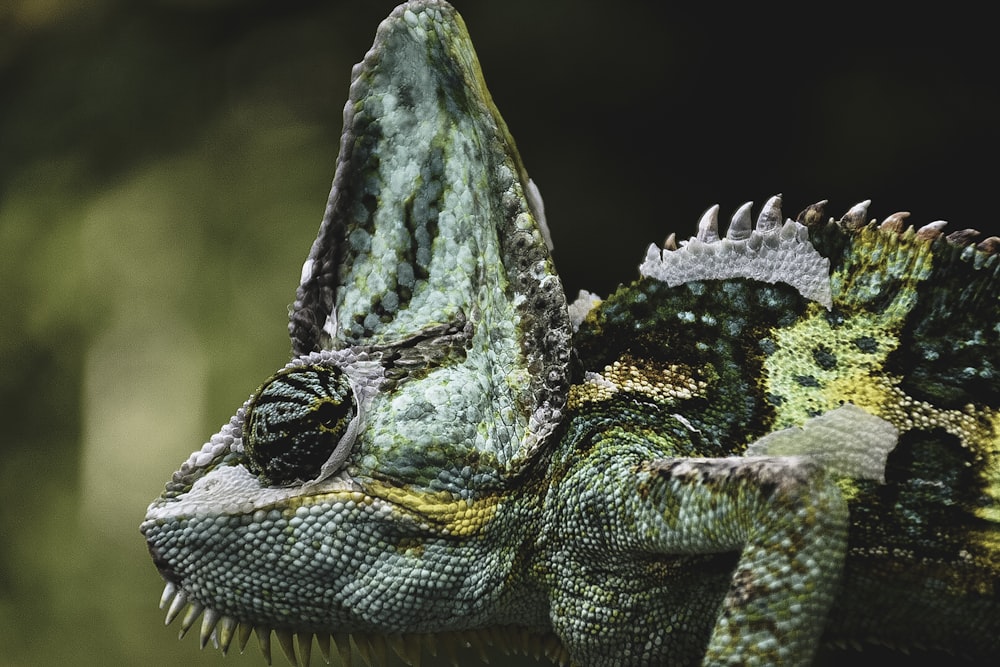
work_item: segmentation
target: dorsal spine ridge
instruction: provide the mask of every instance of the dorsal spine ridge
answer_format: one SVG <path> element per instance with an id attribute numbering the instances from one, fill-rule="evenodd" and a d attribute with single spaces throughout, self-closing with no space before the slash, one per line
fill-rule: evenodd
<path id="1" fill-rule="evenodd" d="M 697 235 L 685 242 L 677 250 L 663 249 L 651 244 L 639 269 L 642 276 L 662 281 L 672 287 L 694 281 L 744 278 L 770 283 L 784 283 L 793 287 L 804 297 L 831 308 L 830 261 L 818 253 L 809 240 L 807 227 L 790 219 L 781 224 L 780 194 L 769 200 L 762 210 L 754 229 L 750 230 L 750 202 L 738 208 L 724 239 L 718 235 L 718 205 L 708 208 L 699 223 Z"/>

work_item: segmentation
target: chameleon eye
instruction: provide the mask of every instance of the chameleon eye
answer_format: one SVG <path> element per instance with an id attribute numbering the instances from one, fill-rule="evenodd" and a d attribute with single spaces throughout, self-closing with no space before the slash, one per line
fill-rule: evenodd
<path id="1" fill-rule="evenodd" d="M 346 375 L 340 369 L 318 366 L 290 368 L 278 373 L 264 384 L 250 401 L 243 428 L 243 441 L 249 469 L 266 485 L 288 485 L 315 480 L 339 445 L 349 449 L 351 442 L 340 443 L 357 413 L 356 398 Z M 347 451 L 341 451 L 342 458 L 346 456 Z"/>

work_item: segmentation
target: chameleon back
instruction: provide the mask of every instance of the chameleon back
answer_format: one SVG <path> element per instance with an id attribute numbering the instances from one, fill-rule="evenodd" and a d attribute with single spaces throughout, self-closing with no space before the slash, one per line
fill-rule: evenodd
<path id="1" fill-rule="evenodd" d="M 742 279 L 686 281 L 671 287 L 649 276 L 620 290 L 588 313 L 574 341 L 585 366 L 614 388 L 616 396 L 598 409 L 594 406 L 597 382 L 575 390 L 572 405 L 589 413 L 615 412 L 626 404 L 655 406 L 656 417 L 642 421 L 670 443 L 666 456 L 738 456 L 766 433 L 801 425 L 849 403 L 895 426 L 899 437 L 885 461 L 883 479 L 842 478 L 839 483 L 850 506 L 850 535 L 844 576 L 826 633 L 827 640 L 859 642 L 869 639 L 895 646 L 943 646 L 959 654 L 988 655 L 997 652 L 1000 633 L 1000 292 L 996 238 L 974 245 L 975 232 L 965 231 L 943 236 L 940 223 L 904 230 L 900 213 L 880 225 L 867 221 L 866 204 L 837 221 L 827 219 L 818 205 L 800 213 L 812 246 L 830 262 L 831 305 L 808 299 L 791 286 Z M 678 440 L 677 420 L 681 414 L 698 437 Z M 767 450 L 769 454 L 810 454 L 793 443 L 790 451 Z M 663 401 L 663 384 L 674 387 L 672 399 Z M 685 250 L 655 250 L 657 257 Z"/>

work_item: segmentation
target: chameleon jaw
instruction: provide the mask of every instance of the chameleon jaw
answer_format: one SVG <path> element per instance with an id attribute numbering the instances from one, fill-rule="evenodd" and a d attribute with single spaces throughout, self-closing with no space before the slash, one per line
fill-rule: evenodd
<path id="1" fill-rule="evenodd" d="M 289 663 L 294 666 L 309 666 L 314 638 L 325 664 L 330 664 L 334 650 L 344 666 L 352 664 L 353 655 L 357 653 L 367 665 L 385 664 L 391 650 L 407 665 L 420 665 L 422 653 L 450 658 L 452 664 L 459 664 L 459 655 L 472 651 L 482 662 L 488 662 L 488 649 L 494 648 L 506 654 L 532 656 L 537 660 L 543 657 L 562 667 L 570 665 L 569 653 L 553 633 L 540 633 L 511 626 L 493 629 L 427 633 L 374 634 L 334 632 L 297 632 L 239 621 L 232 616 L 222 614 L 192 599 L 178 586 L 168 581 L 165 585 L 160 601 L 160 609 L 166 608 L 166 626 L 180 617 L 179 639 L 184 637 L 197 624 L 200 647 L 204 649 L 210 643 L 226 656 L 234 642 L 240 653 L 244 653 L 252 634 L 256 635 L 258 647 L 268 665 L 272 663 L 272 633 Z"/>

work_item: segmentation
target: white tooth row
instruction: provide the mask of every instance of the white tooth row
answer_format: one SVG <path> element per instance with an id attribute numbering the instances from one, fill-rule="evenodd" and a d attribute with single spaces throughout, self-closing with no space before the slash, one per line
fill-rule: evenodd
<path id="1" fill-rule="evenodd" d="M 188 596 L 174 584 L 167 582 L 160 600 L 160 609 L 167 607 L 166 624 L 170 624 L 186 609 L 181 622 L 179 637 L 183 638 L 203 613 L 199 637 L 201 648 L 205 648 L 210 641 L 226 655 L 235 637 L 240 653 L 244 651 L 251 634 L 256 634 L 259 647 L 267 663 L 271 664 L 271 637 L 272 631 L 283 653 L 293 667 L 310 665 L 312 645 L 314 637 L 325 664 L 331 664 L 331 660 L 350 667 L 355 653 L 370 667 L 385 665 L 390 650 L 407 664 L 419 667 L 424 647 L 433 656 L 440 655 L 456 667 L 460 664 L 459 652 L 473 650 L 483 662 L 488 662 L 489 648 L 493 647 L 506 654 L 532 655 L 537 659 L 545 657 L 558 665 L 567 666 L 571 663 L 567 652 L 555 635 L 538 635 L 519 628 L 496 628 L 428 634 L 400 634 L 372 635 L 366 634 L 293 632 L 288 630 L 277 630 L 245 623 L 206 607 Z M 331 646 L 336 647 L 336 653 L 331 652 Z"/>

